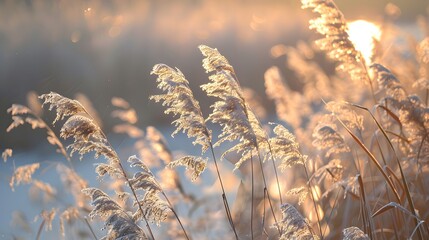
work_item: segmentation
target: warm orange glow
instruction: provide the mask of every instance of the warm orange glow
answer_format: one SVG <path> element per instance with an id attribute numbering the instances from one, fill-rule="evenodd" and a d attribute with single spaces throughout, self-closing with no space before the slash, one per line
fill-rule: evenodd
<path id="1" fill-rule="evenodd" d="M 381 31 L 380 27 L 373 23 L 363 20 L 358 20 L 348 23 L 348 32 L 350 39 L 353 43 L 356 49 L 361 52 L 367 64 L 371 63 L 371 57 L 373 56 L 374 40 L 379 40 L 381 35 Z"/>

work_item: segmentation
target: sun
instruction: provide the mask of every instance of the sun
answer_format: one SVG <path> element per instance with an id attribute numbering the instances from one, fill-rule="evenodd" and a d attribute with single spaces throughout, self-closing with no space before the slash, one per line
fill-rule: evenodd
<path id="1" fill-rule="evenodd" d="M 365 20 L 356 20 L 348 23 L 348 31 L 349 37 L 352 42 L 357 50 L 361 52 L 367 64 L 371 64 L 371 57 L 373 56 L 374 40 L 380 40 L 381 34 L 381 30 L 379 26 L 375 24 Z"/>

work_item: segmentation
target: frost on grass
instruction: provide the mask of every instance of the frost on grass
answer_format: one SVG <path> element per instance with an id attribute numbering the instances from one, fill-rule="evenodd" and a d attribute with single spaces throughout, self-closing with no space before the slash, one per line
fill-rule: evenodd
<path id="1" fill-rule="evenodd" d="M 362 64 L 364 60 L 360 53 L 356 50 L 347 33 L 347 23 L 341 11 L 340 11 L 332 0 L 301 0 L 302 4 L 302 8 L 308 8 L 319 15 L 317 18 L 310 20 L 310 29 L 313 29 L 324 37 L 315 41 L 316 45 L 322 50 L 326 51 L 328 56 L 332 59 L 338 61 L 339 63 L 337 70 L 350 75 L 353 80 L 362 80 L 366 79 L 365 72 Z"/>
<path id="2" fill-rule="evenodd" d="M 222 127 L 222 132 L 218 137 L 219 141 L 214 144 L 217 146 L 226 141 L 232 142 L 237 141 L 239 142 L 223 153 L 222 157 L 231 152 L 235 152 L 241 155 L 240 160 L 234 165 L 237 170 L 243 163 L 251 158 L 255 150 L 259 149 L 259 143 L 267 141 L 265 134 L 259 122 L 254 114 L 246 103 L 241 89 L 236 77 L 234 70 L 225 57 L 217 50 L 200 44 L 199 48 L 204 57 L 203 62 L 203 66 L 207 72 L 212 74 L 209 78 L 210 82 L 201 86 L 208 96 L 216 97 L 218 100 L 212 105 L 213 111 L 206 120 L 218 124 Z"/>
<path id="3" fill-rule="evenodd" d="M 157 78 L 158 88 L 164 92 L 164 94 L 151 96 L 151 99 L 157 102 L 163 101 L 162 105 L 167 106 L 165 113 L 167 114 L 171 113 L 175 116 L 180 116 L 171 123 L 176 126 L 176 130 L 173 132 L 172 136 L 181 131 L 185 132 L 190 138 L 195 138 L 194 145 L 198 144 L 202 146 L 202 151 L 204 152 L 209 148 L 211 139 L 211 133 L 207 128 L 198 102 L 194 97 L 189 85 L 189 83 L 179 69 L 174 69 L 164 64 L 158 64 L 153 67 L 151 74 L 155 74 L 159 77 Z"/>
<path id="4" fill-rule="evenodd" d="M 63 145 L 56 135 L 52 130 L 39 116 L 41 115 L 41 111 L 38 107 L 39 102 L 33 103 L 37 100 L 32 100 L 32 104 L 38 106 L 33 106 L 34 109 L 39 109 L 35 111 L 25 106 L 18 104 L 13 104 L 7 111 L 12 117 L 13 122 L 9 125 L 6 131 L 9 132 L 15 128 L 26 123 L 30 125 L 32 129 L 41 128 L 46 130 L 47 134 L 47 139 L 50 144 L 57 147 L 57 152 L 61 153 L 67 160 L 70 160 Z"/>
<path id="5" fill-rule="evenodd" d="M 347 145 L 345 141 L 343 136 L 339 133 L 338 133 L 335 125 L 331 123 L 327 123 L 322 120 L 315 128 L 312 135 L 314 139 L 313 144 L 317 149 L 322 150 L 326 150 L 325 157 L 329 157 L 333 154 L 339 153 L 350 152 L 350 148 Z"/>
<path id="6" fill-rule="evenodd" d="M 297 164 L 304 165 L 307 158 L 307 156 L 301 154 L 299 150 L 299 145 L 296 140 L 295 136 L 287 130 L 284 126 L 280 125 L 276 125 L 273 131 L 275 135 L 275 137 L 269 139 L 271 149 L 274 159 L 281 161 L 280 165 L 278 167 L 283 171 Z"/>
<path id="7" fill-rule="evenodd" d="M 356 227 L 351 227 L 343 229 L 343 240 L 368 240 L 370 239 L 363 231 Z"/>
<path id="8" fill-rule="evenodd" d="M 140 168 L 129 181 L 132 186 L 136 191 L 139 190 L 145 191 L 145 194 L 142 199 L 139 199 L 139 202 L 134 201 L 134 205 L 140 205 L 143 211 L 137 210 L 133 213 L 133 219 L 138 220 L 142 219 L 143 217 L 149 221 L 157 224 L 158 225 L 162 222 L 166 220 L 168 215 L 171 210 L 167 202 L 161 199 L 159 195 L 163 192 L 162 188 L 155 178 L 155 177 L 148 167 L 138 158 L 134 155 L 129 157 L 128 161 L 131 167 L 136 167 Z"/>
<path id="9" fill-rule="evenodd" d="M 289 195 L 293 195 L 298 196 L 298 204 L 301 205 L 305 200 L 308 194 L 308 188 L 306 187 L 298 187 L 290 190 L 285 194 Z"/>
<path id="10" fill-rule="evenodd" d="M 105 226 L 108 230 L 107 235 L 101 239 L 148 239 L 146 235 L 143 230 L 139 227 L 128 213 L 118 204 L 113 200 L 105 193 L 99 189 L 93 188 L 88 188 L 81 191 L 92 198 L 92 204 L 94 207 L 89 215 L 92 219 L 93 217 L 98 216 L 105 220 Z"/>
<path id="11" fill-rule="evenodd" d="M 173 168 L 177 166 L 185 166 L 187 170 L 191 170 L 192 175 L 191 181 L 195 181 L 201 173 L 205 170 L 207 163 L 207 159 L 204 159 L 200 157 L 192 156 L 185 156 L 168 164 L 167 167 Z"/>
<path id="12" fill-rule="evenodd" d="M 63 120 L 65 117 L 85 112 L 84 108 L 78 101 L 67 98 L 59 94 L 54 92 L 50 92 L 49 94 L 44 94 L 39 97 L 39 98 L 44 100 L 43 105 L 48 104 L 49 104 L 49 110 L 51 111 L 55 108 L 57 113 L 56 116 L 55 120 L 53 121 L 54 125 L 58 120 Z"/>
<path id="13" fill-rule="evenodd" d="M 287 203 L 286 203 L 281 206 L 282 215 L 282 219 L 279 223 L 281 233 L 280 240 L 295 239 L 310 240 L 315 239 L 319 239 L 314 235 L 312 234 L 312 230 L 307 222 L 298 211 L 295 207 Z"/>

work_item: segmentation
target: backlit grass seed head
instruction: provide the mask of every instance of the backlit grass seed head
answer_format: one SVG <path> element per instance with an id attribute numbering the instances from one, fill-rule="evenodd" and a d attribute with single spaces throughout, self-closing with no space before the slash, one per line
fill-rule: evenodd
<path id="1" fill-rule="evenodd" d="M 362 116 L 357 114 L 351 107 L 349 103 L 345 102 L 340 102 L 332 101 L 327 103 L 325 107 L 329 111 L 330 111 L 344 123 L 348 128 L 362 132 L 364 129 L 363 117 Z"/>
<path id="2" fill-rule="evenodd" d="M 53 208 L 50 211 L 44 210 L 40 213 L 40 217 L 43 219 L 45 227 L 45 231 L 51 231 L 52 229 L 52 223 L 57 213 L 57 209 Z"/>
<path id="3" fill-rule="evenodd" d="M 296 141 L 295 136 L 287 130 L 284 126 L 280 125 L 276 125 L 273 131 L 275 135 L 275 137 L 269 139 L 269 141 L 274 159 L 282 161 L 278 167 L 283 171 L 295 165 L 299 164 L 304 165 L 307 157 L 307 156 L 301 154 L 299 150 L 299 145 Z"/>
<path id="4" fill-rule="evenodd" d="M 38 128 L 45 129 L 47 133 L 47 138 L 48 142 L 52 145 L 57 146 L 57 152 L 61 153 L 64 156 L 69 160 L 69 157 L 66 152 L 61 142 L 56 135 L 46 123 L 39 117 L 41 114 L 41 109 L 38 109 L 37 104 L 40 104 L 37 99 L 32 101 L 37 101 L 37 103 L 33 103 L 34 107 L 39 112 L 35 112 L 29 108 L 25 106 L 17 104 L 14 104 L 6 111 L 12 115 L 12 119 L 13 121 L 7 129 L 6 131 L 8 132 L 21 125 L 25 123 L 31 125 L 31 128 L 34 129 Z M 34 95 L 29 94 L 32 96 Z"/>
<path id="5" fill-rule="evenodd" d="M 337 69 L 345 73 L 347 73 L 354 79 L 358 80 L 363 79 L 365 74 L 361 64 L 363 59 L 360 53 L 355 48 L 348 35 L 346 21 L 343 15 L 332 0 L 301 0 L 302 8 L 310 8 L 314 12 L 320 14 L 318 18 L 310 20 L 310 29 L 314 29 L 325 37 L 315 41 L 319 48 L 327 52 L 327 54 L 330 58 L 339 62 Z"/>
<path id="6" fill-rule="evenodd" d="M 306 187 L 298 187 L 290 190 L 286 193 L 287 195 L 298 196 L 298 204 L 300 205 L 304 202 L 307 197 L 308 193 L 308 188 Z"/>
<path id="7" fill-rule="evenodd" d="M 12 104 L 12 106 L 11 107 L 7 109 L 7 112 L 13 116 L 18 115 L 20 115 L 32 113 L 32 112 L 28 107 L 18 104 Z"/>
<path id="8" fill-rule="evenodd" d="M 356 227 L 351 227 L 343 229 L 343 240 L 368 240 L 370 239 L 363 231 Z"/>
<path id="9" fill-rule="evenodd" d="M 162 200 L 159 196 L 157 192 L 149 191 L 147 191 L 144 196 L 142 201 L 143 211 L 146 219 L 151 222 L 155 223 L 159 226 L 161 222 L 163 222 L 167 219 L 168 215 L 171 211 L 171 209 L 166 201 Z M 141 212 L 137 210 L 133 216 L 134 219 L 140 219 L 141 217 Z"/>
<path id="10" fill-rule="evenodd" d="M 195 181 L 201 173 L 205 170 L 207 163 L 207 159 L 204 159 L 200 157 L 192 156 L 185 156 L 168 164 L 167 167 L 172 168 L 176 167 L 177 166 L 185 166 L 187 170 L 191 170 L 192 176 L 191 181 Z"/>
<path id="11" fill-rule="evenodd" d="M 225 70 L 229 71 L 233 73 L 234 72 L 233 68 L 229 63 L 227 59 L 222 55 L 219 52 L 216 48 L 211 48 L 205 45 L 201 45 L 200 44 L 199 49 L 205 58 L 203 60 L 203 67 L 206 71 L 208 73 L 214 71 Z"/>
<path id="12" fill-rule="evenodd" d="M 185 132 L 190 138 L 195 138 L 194 144 L 201 144 L 203 153 L 207 150 L 210 144 L 211 138 L 211 133 L 207 128 L 198 102 L 194 97 L 188 82 L 183 74 L 178 69 L 174 69 L 164 64 L 156 64 L 151 73 L 157 75 L 158 88 L 165 92 L 165 94 L 152 96 L 149 98 L 157 102 L 162 101 L 164 106 L 167 106 L 166 114 L 172 113 L 174 116 L 179 115 L 179 118 L 172 122 L 176 127 L 176 129 L 171 136 L 173 136 L 181 131 Z"/>
<path id="13" fill-rule="evenodd" d="M 370 69 L 374 71 L 373 72 L 378 83 L 380 89 L 385 89 L 385 90 L 389 89 L 393 89 L 396 87 L 400 86 L 400 82 L 391 72 L 391 71 L 381 64 L 375 63 L 370 66 Z"/>
<path id="14" fill-rule="evenodd" d="M 231 152 L 241 153 L 242 157 L 235 165 L 235 169 L 239 168 L 244 161 L 250 159 L 250 155 L 255 148 L 257 143 L 257 138 L 253 131 L 252 126 L 244 111 L 244 107 L 241 100 L 235 97 L 226 97 L 225 101 L 218 101 L 213 106 L 213 112 L 209 115 L 208 120 L 218 124 L 222 126 L 222 132 L 219 136 L 219 141 L 214 145 L 217 146 L 226 141 L 234 141 L 239 140 L 238 144 L 223 153 L 222 157 Z"/>
<path id="15" fill-rule="evenodd" d="M 338 133 L 334 125 L 320 123 L 314 130 L 312 135 L 314 139 L 313 145 L 320 150 L 327 150 L 326 157 L 328 157 L 334 153 L 339 153 L 350 152 L 350 148 L 347 145 L 342 135 Z"/>
<path id="16" fill-rule="evenodd" d="M 14 186 L 20 185 L 22 183 L 27 184 L 32 182 L 32 176 L 36 170 L 40 167 L 40 163 L 33 163 L 35 164 L 30 164 L 22 166 L 19 167 L 15 169 L 14 173 L 10 180 L 9 184 L 12 190 L 13 192 L 14 190 Z"/>
<path id="17" fill-rule="evenodd" d="M 2 153 L 1 157 L 2 157 L 4 162 L 6 162 L 8 158 L 12 156 L 13 150 L 9 148 L 5 149 Z"/>
<path id="18" fill-rule="evenodd" d="M 343 176 L 344 168 L 342 164 L 340 159 L 334 159 L 329 161 L 329 163 L 317 169 L 311 177 L 310 180 L 314 180 L 318 184 L 320 185 L 324 179 L 328 178 L 335 182 L 339 181 Z"/>
<path id="19" fill-rule="evenodd" d="M 120 205 L 113 200 L 105 193 L 99 189 L 95 188 L 87 188 L 82 190 L 82 192 L 91 197 L 92 201 L 93 208 L 89 215 L 92 218 L 99 216 L 105 220 L 105 228 L 108 228 L 108 232 L 106 236 L 101 239 L 148 239 L 144 232 L 126 212 L 122 209 Z"/>
<path id="20" fill-rule="evenodd" d="M 58 94 L 54 92 L 50 92 L 49 94 L 44 94 L 40 96 L 39 97 L 39 98 L 44 100 L 43 104 L 42 106 L 46 104 L 49 104 L 49 110 L 52 111 L 55 107 L 57 114 L 55 120 L 53 121 L 54 125 L 58 120 L 63 120 L 65 117 L 85 112 L 84 108 L 78 101 L 67 98 Z"/>
<path id="21" fill-rule="evenodd" d="M 103 136 L 100 131 L 99 127 L 90 119 L 84 116 L 77 115 L 73 115 L 66 121 L 61 129 L 60 136 L 65 139 L 73 137 L 75 141 L 88 141 L 91 139 L 101 140 L 105 140 Z"/>
<path id="22" fill-rule="evenodd" d="M 134 189 L 138 190 L 139 189 L 147 191 L 156 192 L 161 192 L 162 190 L 160 186 L 156 180 L 153 174 L 147 166 L 138 158 L 134 155 L 128 158 L 128 162 L 129 162 L 131 167 L 139 167 L 141 170 L 135 173 L 132 179 L 129 180 L 129 181 Z"/>
<path id="23" fill-rule="evenodd" d="M 244 100 L 242 91 L 237 80 L 233 69 L 224 56 L 223 56 L 215 49 L 205 46 L 200 46 L 201 53 L 206 57 L 203 61 L 203 66 L 207 72 L 211 72 L 216 71 L 209 78 L 211 82 L 200 86 L 208 95 L 220 99 L 212 105 L 213 111 L 206 120 L 221 125 L 222 129 L 222 133 L 218 137 L 219 141 L 215 143 L 215 147 L 226 141 L 239 141 L 239 143 L 223 153 L 222 157 L 231 152 L 236 152 L 242 155 L 235 165 L 235 169 L 238 169 L 242 163 L 250 159 L 253 152 L 258 146 L 259 142 L 267 141 L 265 134 L 259 122 Z"/>
<path id="24" fill-rule="evenodd" d="M 208 94 L 206 95 L 224 99 L 228 96 L 236 96 L 243 100 L 244 100 L 243 96 L 242 91 L 236 79 L 234 70 L 225 57 L 219 53 L 217 49 L 214 49 L 200 44 L 199 48 L 204 57 L 203 62 L 203 66 L 207 73 L 215 72 L 208 79 L 212 82 L 202 85 L 201 88 Z"/>
<path id="25" fill-rule="evenodd" d="M 281 240 L 294 239 L 300 239 L 304 240 L 317 239 L 317 236 L 312 235 L 312 231 L 307 222 L 298 211 L 297 209 L 290 204 L 286 203 L 281 206 L 281 208 L 283 219 L 278 223 L 282 233 L 279 239 Z"/>
<path id="26" fill-rule="evenodd" d="M 344 193 L 343 198 L 346 199 L 347 195 L 350 194 L 355 197 L 359 198 L 360 194 L 359 192 L 360 190 L 359 184 L 358 184 L 356 176 L 352 176 L 341 180 L 336 182 L 329 188 L 323 193 L 322 198 L 324 198 L 328 196 L 331 192 L 335 190 L 342 189 Z"/>
<path id="27" fill-rule="evenodd" d="M 60 224 L 60 232 L 63 237 L 65 237 L 65 224 L 67 223 L 69 225 L 73 222 L 79 219 L 80 216 L 79 211 L 77 208 L 73 207 L 69 207 L 61 213 L 59 218 Z"/>
<path id="28" fill-rule="evenodd" d="M 6 132 L 9 132 L 21 125 L 22 125 L 26 122 L 25 121 L 21 116 L 12 116 L 12 118 L 13 122 L 10 124 L 6 130 Z"/>
<path id="29" fill-rule="evenodd" d="M 429 37 L 427 37 L 424 39 L 418 44 L 417 49 L 418 56 L 423 64 L 429 64 Z"/>

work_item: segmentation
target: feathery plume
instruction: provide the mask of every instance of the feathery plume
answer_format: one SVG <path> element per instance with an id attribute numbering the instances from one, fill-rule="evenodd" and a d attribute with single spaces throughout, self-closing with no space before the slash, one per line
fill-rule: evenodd
<path id="1" fill-rule="evenodd" d="M 156 157 L 157 156 L 166 164 L 170 163 L 173 159 L 172 153 L 171 152 L 167 145 L 167 143 L 163 135 L 156 128 L 152 126 L 148 126 L 146 129 L 146 139 L 149 143 L 151 148 L 155 153 Z"/>
<path id="2" fill-rule="evenodd" d="M 187 170 L 189 169 L 192 173 L 192 181 L 195 181 L 201 173 L 205 170 L 207 163 L 207 159 L 204 159 L 200 157 L 192 156 L 185 156 L 183 157 L 168 164 L 167 163 L 167 167 L 172 168 L 176 167 L 177 166 L 185 166 Z"/>
<path id="3" fill-rule="evenodd" d="M 321 50 L 327 51 L 327 54 L 330 58 L 339 62 L 337 69 L 350 75 L 353 80 L 361 80 L 366 78 L 362 63 L 364 60 L 359 52 L 355 48 L 349 37 L 347 30 L 348 30 L 346 21 L 341 11 L 340 11 L 332 0 L 301 0 L 302 8 L 310 8 L 314 12 L 320 15 L 318 18 L 310 20 L 310 29 L 314 29 L 325 37 L 315 41 Z"/>
<path id="4" fill-rule="evenodd" d="M 339 153 L 350 152 L 350 149 L 345 142 L 344 138 L 341 134 L 337 132 L 336 125 L 322 120 L 315 128 L 312 135 L 314 139 L 313 144 L 317 149 L 322 150 L 327 150 L 325 156 L 328 157 L 335 153 Z"/>
<path id="5" fill-rule="evenodd" d="M 200 44 L 199 49 L 206 58 L 203 59 L 203 66 L 207 72 L 211 72 L 215 71 L 215 73 L 209 76 L 210 82 L 201 86 L 208 96 L 212 96 L 221 99 L 212 104 L 213 111 L 206 120 L 219 124 L 222 128 L 222 132 L 218 137 L 218 141 L 213 146 L 217 146 L 226 141 L 234 141 L 239 140 L 239 143 L 223 153 L 222 157 L 231 152 L 236 152 L 242 155 L 235 165 L 235 170 L 239 168 L 241 164 L 250 159 L 252 152 L 259 148 L 259 143 L 268 141 L 259 122 L 254 114 L 246 103 L 243 96 L 242 91 L 236 78 L 234 70 L 225 57 L 220 54 L 218 50 Z"/>
<path id="6" fill-rule="evenodd" d="M 8 158 L 12 156 L 13 150 L 9 148 L 6 148 L 2 153 L 2 157 L 4 162 L 6 162 Z"/>
<path id="7" fill-rule="evenodd" d="M 297 209 L 290 204 L 286 203 L 281 206 L 281 208 L 283 219 L 279 222 L 279 226 L 281 230 L 281 235 L 279 239 L 281 240 L 292 239 L 301 239 L 303 240 L 318 239 L 317 236 L 314 236 L 310 227 L 307 222 L 298 211 Z"/>
<path id="8" fill-rule="evenodd" d="M 85 95 L 81 93 L 77 93 L 76 95 L 75 93 L 75 101 L 79 102 L 81 104 L 84 109 L 86 113 L 88 113 L 96 124 L 101 128 L 103 127 L 103 123 L 97 111 L 94 107 L 90 99 Z"/>
<path id="9" fill-rule="evenodd" d="M 69 224 L 69 225 L 79 218 L 79 211 L 77 208 L 73 207 L 68 207 L 67 209 L 62 212 L 59 218 L 60 224 L 60 233 L 64 238 L 65 236 L 65 223 Z"/>
<path id="10" fill-rule="evenodd" d="M 167 219 L 168 215 L 171 211 L 171 209 L 168 204 L 168 203 L 161 199 L 158 194 L 157 191 L 153 191 L 149 190 L 145 194 L 142 200 L 141 201 L 143 206 L 143 210 L 145 218 L 149 221 L 155 223 L 159 226 L 161 222 L 163 222 Z M 141 218 L 141 213 L 140 211 L 136 211 L 133 216 L 133 218 L 137 220 Z"/>
<path id="11" fill-rule="evenodd" d="M 135 190 L 142 190 L 146 192 L 143 198 L 139 200 L 141 204 L 143 211 L 136 211 L 133 215 L 133 219 L 137 220 L 143 217 L 142 215 L 143 213 L 145 218 L 149 221 L 154 222 L 158 225 L 167 218 L 169 212 L 172 211 L 169 205 L 159 197 L 159 193 L 164 193 L 161 187 L 150 170 L 140 159 L 134 155 L 129 157 L 128 161 L 131 167 L 138 167 L 142 170 L 137 172 L 133 175 L 133 179 L 128 180 Z M 138 204 L 135 200 L 134 205 Z"/>
<path id="12" fill-rule="evenodd" d="M 65 117 L 73 115 L 80 113 L 84 113 L 86 112 L 84 108 L 78 101 L 67 98 L 59 94 L 54 92 L 50 92 L 49 94 L 44 94 L 40 96 L 39 97 L 39 98 L 44 100 L 42 106 L 46 104 L 49 104 L 49 110 L 51 111 L 55 108 L 56 108 L 56 112 L 57 114 L 55 119 L 53 122 L 54 125 L 58 120 L 63 120 Z"/>
<path id="13" fill-rule="evenodd" d="M 45 227 L 45 231 L 49 231 L 52 230 L 52 223 L 56 215 L 57 211 L 58 210 L 54 208 L 49 211 L 45 210 L 43 210 L 40 214 L 40 216 L 43 220 Z"/>
<path id="14" fill-rule="evenodd" d="M 299 145 L 296 141 L 295 135 L 291 134 L 283 125 L 277 124 L 273 130 L 275 137 L 268 139 L 271 146 L 271 152 L 274 159 L 282 161 L 278 167 L 282 171 L 286 170 L 286 169 L 298 164 L 304 165 L 306 161 L 307 157 L 306 155 L 302 155 L 299 150 Z"/>
<path id="15" fill-rule="evenodd" d="M 296 187 L 298 188 L 294 188 L 286 192 L 288 193 L 285 194 L 290 195 L 298 195 L 298 205 L 301 205 L 305 200 L 308 194 L 308 188 L 306 187 Z"/>
<path id="16" fill-rule="evenodd" d="M 31 125 L 32 129 L 41 128 L 46 130 L 47 135 L 47 139 L 50 144 L 57 147 L 57 152 L 61 153 L 67 160 L 71 160 L 70 159 L 63 145 L 54 132 L 40 117 L 41 113 L 35 112 L 29 108 L 25 106 L 18 104 L 14 104 L 6 111 L 12 115 L 13 122 L 9 126 L 6 131 L 9 132 L 15 128 L 26 123 Z M 34 106 L 37 103 L 33 103 Z"/>
<path id="17" fill-rule="evenodd" d="M 343 229 L 343 240 L 368 240 L 370 239 L 367 234 L 366 234 L 361 230 L 359 228 L 352 226 L 354 227 L 351 227 Z"/>
<path id="18" fill-rule="evenodd" d="M 153 67 L 151 74 L 156 74 L 157 76 L 158 88 L 165 92 L 165 94 L 151 96 L 150 99 L 158 102 L 162 101 L 164 106 L 167 106 L 166 114 L 172 113 L 174 116 L 179 115 L 179 118 L 171 122 L 176 126 L 176 130 L 172 133 L 172 137 L 180 131 L 186 132 L 188 137 L 197 139 L 192 144 L 201 144 L 203 153 L 209 148 L 211 139 L 211 133 L 207 128 L 198 102 L 194 97 L 189 85 L 189 83 L 179 69 L 174 69 L 164 64 L 158 64 Z"/>
<path id="19" fill-rule="evenodd" d="M 92 198 L 92 204 L 94 207 L 90 213 L 90 217 L 93 218 L 97 215 L 105 219 L 105 227 L 109 228 L 107 234 L 103 239 L 148 239 L 145 233 L 125 211 L 113 200 L 105 193 L 99 189 L 95 188 L 86 188 L 81 191 Z"/>
<path id="20" fill-rule="evenodd" d="M 342 177 L 343 176 L 344 168 L 342 164 L 340 159 L 333 159 L 328 162 L 328 164 L 324 165 L 324 166 L 317 169 L 312 176 L 311 175 L 310 181 L 314 179 L 317 184 L 321 184 L 321 183 L 324 179 L 328 177 L 334 181 L 335 182 L 339 181 Z"/>
<path id="21" fill-rule="evenodd" d="M 157 192 L 161 192 L 162 190 L 160 186 L 156 180 L 155 177 L 148 167 L 146 166 L 144 162 L 140 160 L 137 156 L 133 155 L 128 158 L 128 162 L 129 162 L 131 167 L 137 167 L 141 169 L 141 171 L 136 172 L 133 177 L 133 178 L 129 180 L 133 187 L 137 190 L 152 191 Z"/>
<path id="22" fill-rule="evenodd" d="M 351 110 L 350 104 L 346 102 L 341 102 L 331 101 L 326 104 L 326 109 L 336 115 L 348 128 L 362 132 L 364 129 L 363 118 L 362 116 L 357 114 L 352 108 Z"/>
<path id="23" fill-rule="evenodd" d="M 19 167 L 15 169 L 13 176 L 12 176 L 9 184 L 12 190 L 13 192 L 14 190 L 14 186 L 20 185 L 22 183 L 27 184 L 32 182 L 32 176 L 36 170 L 40 167 L 40 163 L 33 163 L 35 164 L 30 164 L 22 166 Z"/>
<path id="24" fill-rule="evenodd" d="M 23 118 L 19 116 L 12 116 L 12 118 L 13 122 L 10 124 L 6 130 L 6 132 L 9 132 L 15 128 L 19 126 L 24 124 L 25 122 Z"/>

